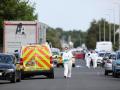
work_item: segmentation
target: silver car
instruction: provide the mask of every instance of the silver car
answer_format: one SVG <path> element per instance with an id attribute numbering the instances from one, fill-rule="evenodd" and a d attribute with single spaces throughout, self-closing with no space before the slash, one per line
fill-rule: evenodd
<path id="1" fill-rule="evenodd" d="M 116 53 L 111 53 L 106 61 L 104 66 L 105 70 L 104 74 L 107 75 L 110 73 L 112 73 L 112 63 L 115 59 L 116 61 Z"/>
<path id="2" fill-rule="evenodd" d="M 102 63 L 103 58 L 105 54 L 105 52 L 100 52 L 98 53 L 97 64 L 99 65 L 103 64 Z"/>

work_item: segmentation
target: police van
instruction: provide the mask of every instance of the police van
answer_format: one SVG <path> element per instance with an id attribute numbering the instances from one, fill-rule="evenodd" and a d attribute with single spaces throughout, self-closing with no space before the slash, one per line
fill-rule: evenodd
<path id="1" fill-rule="evenodd" d="M 54 73 L 53 64 L 52 55 L 49 45 L 46 43 L 41 45 L 37 44 L 33 44 L 24 46 L 21 48 L 21 58 L 20 62 L 22 69 L 21 68 L 22 78 L 24 78 L 29 76 L 40 75 L 44 75 L 48 77 L 49 78 L 54 78 Z"/>

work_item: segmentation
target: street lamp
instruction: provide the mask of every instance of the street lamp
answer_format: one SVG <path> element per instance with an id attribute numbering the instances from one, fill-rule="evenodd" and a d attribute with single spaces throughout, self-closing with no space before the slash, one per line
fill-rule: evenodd
<path id="1" fill-rule="evenodd" d="M 117 4 L 119 9 L 119 51 L 120 49 L 120 3 L 118 2 L 117 2 L 113 4 Z M 115 29 L 115 26 L 114 27 Z"/>
<path id="2" fill-rule="evenodd" d="M 111 26 L 110 19 L 110 15 L 108 14 L 104 14 L 109 17 L 108 19 L 109 31 L 109 41 L 111 41 Z"/>
<path id="3" fill-rule="evenodd" d="M 120 48 L 120 3 L 119 5 L 119 50 Z"/>
<path id="4" fill-rule="evenodd" d="M 105 22 L 106 20 L 104 18 L 104 42 L 105 40 Z"/>
<path id="5" fill-rule="evenodd" d="M 113 42 L 115 46 L 115 28 L 116 30 L 115 25 L 115 9 L 113 9 L 113 13 L 114 25 L 114 41 Z"/>
<path id="6" fill-rule="evenodd" d="M 101 25 L 99 21 L 99 41 L 101 41 Z"/>

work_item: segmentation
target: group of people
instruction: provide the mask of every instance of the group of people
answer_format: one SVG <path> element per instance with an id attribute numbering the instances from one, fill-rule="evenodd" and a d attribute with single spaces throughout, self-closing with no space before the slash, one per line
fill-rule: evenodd
<path id="1" fill-rule="evenodd" d="M 72 52 L 69 47 L 65 47 L 64 50 L 62 57 L 64 66 L 64 78 L 71 78 L 72 64 L 72 60 L 74 57 L 72 53 Z M 86 53 L 85 56 L 86 65 L 89 69 L 91 65 L 91 60 L 93 64 L 93 68 L 96 68 L 97 66 L 97 60 L 98 54 L 94 51 L 90 51 Z"/>
<path id="2" fill-rule="evenodd" d="M 96 68 L 97 67 L 97 63 L 98 55 L 96 52 L 97 51 L 92 50 L 94 51 L 91 51 L 87 52 L 85 56 L 86 65 L 89 69 L 91 65 L 91 61 L 93 65 L 93 68 Z"/>

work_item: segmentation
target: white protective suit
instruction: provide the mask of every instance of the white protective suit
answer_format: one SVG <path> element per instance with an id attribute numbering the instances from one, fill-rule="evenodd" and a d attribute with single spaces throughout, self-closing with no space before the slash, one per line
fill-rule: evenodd
<path id="1" fill-rule="evenodd" d="M 86 66 L 89 68 L 90 68 L 91 58 L 91 53 L 89 52 L 88 51 L 85 55 Z"/>
<path id="2" fill-rule="evenodd" d="M 67 51 L 63 52 L 63 56 L 62 54 L 64 65 L 64 77 L 67 78 L 67 77 L 70 78 L 71 77 L 72 63 L 72 59 L 73 55 L 71 51 Z"/>
<path id="3" fill-rule="evenodd" d="M 93 63 L 93 68 L 96 68 L 97 67 L 97 63 L 98 55 L 94 50 L 91 54 L 91 56 Z"/>

